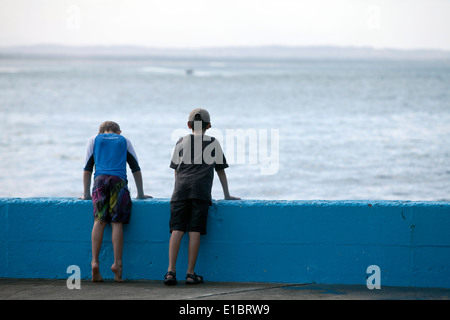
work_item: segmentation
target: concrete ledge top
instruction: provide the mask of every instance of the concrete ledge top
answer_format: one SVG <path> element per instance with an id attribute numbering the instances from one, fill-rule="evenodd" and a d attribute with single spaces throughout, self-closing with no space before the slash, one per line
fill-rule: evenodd
<path id="1" fill-rule="evenodd" d="M 311 206 L 324 207 L 335 206 L 392 207 L 450 207 L 450 202 L 444 201 L 420 201 L 398 200 L 261 200 L 255 199 L 233 200 L 234 201 L 219 199 L 213 200 L 213 205 L 226 206 L 236 206 L 241 207 L 264 206 Z M 65 203 L 70 204 L 87 202 L 85 203 L 89 203 L 92 201 L 82 200 L 77 198 L 65 197 L 31 197 L 29 198 L 0 198 L 0 204 L 13 203 L 52 203 L 61 204 Z M 137 199 L 133 198 L 133 203 L 140 204 L 148 203 L 149 205 L 158 204 L 168 204 L 171 199 L 165 198 Z"/>

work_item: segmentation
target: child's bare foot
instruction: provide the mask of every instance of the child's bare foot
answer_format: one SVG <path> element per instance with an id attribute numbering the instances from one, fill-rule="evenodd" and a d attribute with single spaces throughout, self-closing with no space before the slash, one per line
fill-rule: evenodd
<path id="1" fill-rule="evenodd" d="M 114 273 L 115 275 L 114 280 L 117 282 L 123 282 L 124 280 L 122 278 L 122 266 L 123 265 L 114 263 L 111 267 L 111 269 Z"/>
<path id="2" fill-rule="evenodd" d="M 100 264 L 92 262 L 94 263 L 91 263 L 92 268 L 92 272 L 91 274 L 92 278 L 92 282 L 102 282 L 103 280 L 101 276 L 99 268 L 99 265 Z"/>

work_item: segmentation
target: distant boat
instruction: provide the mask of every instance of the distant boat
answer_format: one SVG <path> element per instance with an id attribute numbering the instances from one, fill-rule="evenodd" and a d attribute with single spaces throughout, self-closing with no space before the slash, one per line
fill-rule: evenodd
<path id="1" fill-rule="evenodd" d="M 186 74 L 187 75 L 193 75 L 194 71 L 193 69 L 187 69 L 185 70 Z"/>

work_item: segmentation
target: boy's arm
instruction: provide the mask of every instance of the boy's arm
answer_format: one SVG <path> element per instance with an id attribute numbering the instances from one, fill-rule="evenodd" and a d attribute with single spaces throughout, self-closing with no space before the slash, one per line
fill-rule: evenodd
<path id="1" fill-rule="evenodd" d="M 90 189 L 91 181 L 91 177 L 93 172 L 95 160 L 94 162 L 94 148 L 96 136 L 93 136 L 89 138 L 86 154 L 86 157 L 84 169 L 83 174 L 83 196 L 78 199 L 81 199 L 88 200 L 92 199 Z"/>
<path id="2" fill-rule="evenodd" d="M 90 188 L 91 182 L 92 171 L 86 170 L 84 170 L 83 175 L 83 185 L 84 193 L 83 197 L 79 197 L 81 198 L 79 199 L 88 200 L 92 199 L 90 192 Z"/>
<path id="3" fill-rule="evenodd" d="M 127 142 L 127 162 L 129 165 L 133 175 L 135 182 L 138 194 L 137 193 L 137 198 L 140 199 L 152 198 L 152 196 L 145 195 L 143 189 L 143 180 L 136 153 L 129 139 L 125 138 Z"/>
<path id="4" fill-rule="evenodd" d="M 228 189 L 228 184 L 226 174 L 224 169 L 217 171 L 217 174 L 221 183 L 224 194 L 225 201 L 226 200 L 239 200 L 242 198 L 231 196 Z"/>
<path id="5" fill-rule="evenodd" d="M 143 189 L 143 181 L 141 172 L 140 170 L 138 171 L 133 172 L 133 175 L 135 182 L 138 194 L 137 197 L 138 198 L 140 199 L 153 198 L 152 196 L 145 195 Z"/>

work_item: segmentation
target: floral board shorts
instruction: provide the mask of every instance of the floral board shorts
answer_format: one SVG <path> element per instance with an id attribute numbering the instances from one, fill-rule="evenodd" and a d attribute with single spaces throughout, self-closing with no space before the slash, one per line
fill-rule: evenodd
<path id="1" fill-rule="evenodd" d="M 127 185 L 127 181 L 116 176 L 106 175 L 102 175 L 95 178 L 92 193 L 92 197 L 94 209 L 94 219 L 97 221 L 114 222 L 119 223 L 128 224 L 130 219 L 132 203 L 130 193 Z"/>

